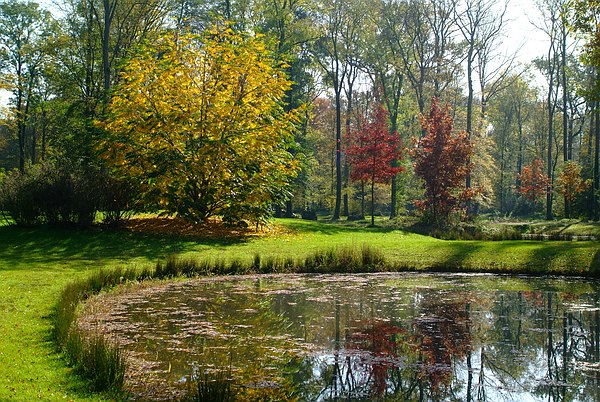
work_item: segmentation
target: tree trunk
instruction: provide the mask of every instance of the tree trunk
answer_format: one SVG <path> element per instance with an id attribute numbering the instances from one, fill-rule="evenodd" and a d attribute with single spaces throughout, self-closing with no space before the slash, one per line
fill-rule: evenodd
<path id="1" fill-rule="evenodd" d="M 567 88 L 566 65 L 566 25 L 563 18 L 562 25 L 562 41 L 561 45 L 562 49 L 561 60 L 561 72 L 563 99 L 562 98 L 563 112 L 563 161 L 565 162 L 569 160 L 569 156 L 568 152 L 569 148 L 568 114 L 567 107 Z M 569 199 L 565 194 L 564 199 L 565 216 L 570 219 L 571 211 L 571 204 Z"/>
<path id="2" fill-rule="evenodd" d="M 547 175 L 550 180 L 551 184 L 547 187 L 546 208 L 546 220 L 553 220 L 552 205 L 552 181 L 553 183 L 552 176 L 552 136 L 553 124 L 552 120 L 553 114 L 549 109 L 549 122 L 548 137 L 547 160 Z"/>
<path id="3" fill-rule="evenodd" d="M 46 147 L 47 125 L 47 115 L 45 110 L 43 110 L 42 113 L 42 123 L 41 144 L 41 152 L 40 157 L 43 162 L 46 158 Z"/>
<path id="4" fill-rule="evenodd" d="M 375 197 L 374 192 L 375 180 L 376 179 L 372 178 L 371 183 L 371 226 L 374 226 L 374 211 Z"/>
<path id="5" fill-rule="evenodd" d="M 104 22 L 102 40 L 102 52 L 103 74 L 103 87 L 104 91 L 103 98 L 105 107 L 108 103 L 109 97 L 109 92 L 111 85 L 111 77 L 109 53 L 110 49 L 110 33 L 112 22 L 117 4 L 117 0 L 111 5 L 110 0 L 103 0 Z"/>
<path id="6" fill-rule="evenodd" d="M 22 122 L 22 117 L 18 117 L 17 129 L 18 131 L 19 153 L 19 170 L 24 173 L 25 169 L 25 146 L 26 148 L 25 141 L 25 125 L 23 121 Z M 17 117 L 21 114 L 19 109 L 17 109 Z"/>
<path id="7" fill-rule="evenodd" d="M 472 128 L 473 100 L 474 96 L 473 81 L 472 73 L 473 65 L 474 39 L 472 39 L 469 49 L 467 59 L 467 76 L 468 92 L 467 107 L 466 126 L 466 130 L 468 135 L 468 139 L 471 140 Z M 471 174 L 469 169 L 466 178 L 466 187 L 467 189 L 471 188 Z M 470 160 L 466 160 L 467 166 L 470 162 Z"/>
<path id="8" fill-rule="evenodd" d="M 504 144 L 503 144 L 501 152 L 500 165 L 500 197 L 499 201 L 500 215 L 504 214 L 504 200 L 505 196 L 504 191 L 504 184 L 505 156 L 505 148 Z"/>
<path id="9" fill-rule="evenodd" d="M 285 215 L 286 218 L 292 218 L 293 216 L 293 205 L 291 200 L 286 200 L 285 205 L 286 208 Z"/>
<path id="10" fill-rule="evenodd" d="M 553 171 L 552 167 L 553 163 L 552 157 L 553 135 L 554 126 L 553 121 L 556 102 L 553 101 L 554 87 L 554 74 L 555 72 L 551 65 L 555 59 L 556 55 L 554 52 L 554 60 L 551 59 L 553 46 L 552 46 L 548 54 L 548 64 L 549 86 L 547 98 L 548 115 L 547 152 L 547 175 L 550 181 L 550 185 L 547 187 L 546 208 L 546 220 L 553 220 L 552 205 L 553 200 L 552 195 Z"/>
<path id="11" fill-rule="evenodd" d="M 25 102 L 25 108 L 23 116 L 24 130 L 26 130 L 26 120 L 29 120 L 33 87 L 34 83 L 35 71 L 34 69 L 30 69 L 29 74 L 30 75 L 29 80 L 27 84 L 27 92 Z M 30 159 L 31 163 L 35 165 L 36 159 L 36 152 L 37 140 L 36 136 L 35 125 L 32 125 L 31 130 Z"/>
<path id="12" fill-rule="evenodd" d="M 518 131 L 518 145 L 517 170 L 517 176 L 515 184 L 516 186 L 517 192 L 520 192 L 521 185 L 521 181 L 519 178 L 522 172 L 523 160 L 523 150 L 524 146 L 523 141 L 523 122 L 521 112 L 521 105 L 517 109 Z"/>
<path id="13" fill-rule="evenodd" d="M 596 106 L 597 102 L 593 101 L 590 106 L 590 123 L 587 142 L 586 146 L 587 154 L 587 164 L 592 174 L 592 185 L 590 188 L 590 195 L 588 203 L 587 202 L 588 216 L 590 219 L 594 219 L 595 205 L 595 199 L 594 195 L 595 191 L 595 186 L 593 178 L 594 158 L 593 160 L 594 152 L 594 147 L 593 147 L 595 135 Z"/>
<path id="14" fill-rule="evenodd" d="M 25 123 L 24 121 L 25 117 L 23 111 L 23 98 L 22 69 L 22 65 L 19 60 L 17 67 L 17 81 L 18 87 L 17 91 L 16 108 L 17 130 L 17 134 L 19 146 L 19 170 L 24 173 L 25 170 Z"/>
<path id="15" fill-rule="evenodd" d="M 397 217 L 397 182 L 397 174 L 392 177 L 391 182 L 391 189 L 390 212 L 390 219 L 393 219 Z M 397 167 L 398 163 L 397 161 L 393 161 L 393 167 Z"/>
<path id="16" fill-rule="evenodd" d="M 346 180 L 344 186 L 345 190 L 342 199 L 342 208 L 341 215 L 344 216 L 349 216 L 349 204 L 348 185 Z"/>
<path id="17" fill-rule="evenodd" d="M 335 88 L 336 121 L 336 155 L 335 159 L 336 173 L 336 181 L 335 204 L 334 213 L 332 219 L 335 220 L 339 220 L 340 218 L 342 195 L 342 182 L 341 149 L 341 95 L 338 83 L 338 88 Z"/>
<path id="18" fill-rule="evenodd" d="M 400 76 L 397 93 L 395 95 L 393 103 L 394 107 L 393 111 L 387 110 L 390 114 L 390 135 L 397 135 L 398 115 L 398 108 L 399 100 L 401 95 L 401 91 L 403 78 Z M 397 217 L 397 190 L 398 192 L 397 184 L 397 180 L 398 174 L 395 174 L 391 180 L 391 189 L 390 212 L 390 219 L 393 219 Z M 399 162 L 396 158 L 392 162 L 392 167 L 398 167 Z"/>
<path id="19" fill-rule="evenodd" d="M 361 215 L 363 218 L 364 220 L 365 214 L 365 185 L 364 180 L 361 180 Z"/>
<path id="20" fill-rule="evenodd" d="M 395 79 L 397 80 L 397 87 L 392 99 L 387 95 L 385 83 L 385 73 L 380 72 L 381 79 L 390 120 L 390 135 L 397 135 L 398 119 L 398 111 L 400 98 L 402 94 L 402 90 L 404 77 L 402 74 L 396 73 Z M 392 177 L 391 182 L 390 209 L 390 219 L 396 218 L 397 214 L 397 194 L 398 190 L 397 183 L 397 179 L 398 175 L 397 174 Z M 392 167 L 397 167 L 399 162 L 396 158 L 392 162 Z"/>
<path id="21" fill-rule="evenodd" d="M 600 219 L 600 199 L 599 195 L 600 191 L 600 125 L 600 101 L 597 101 L 595 111 L 595 140 L 594 163 L 593 187 L 594 191 L 593 195 L 594 215 L 594 220 L 597 221 Z"/>
<path id="22" fill-rule="evenodd" d="M 345 132 L 346 136 L 350 136 L 351 122 L 351 117 L 353 106 L 353 82 L 349 74 L 347 81 L 348 89 L 346 94 L 347 104 L 345 115 Z M 344 158 L 343 177 L 343 187 L 344 191 L 343 202 L 343 213 L 344 217 L 349 215 L 349 197 L 348 193 L 349 179 L 349 168 L 347 158 Z"/>

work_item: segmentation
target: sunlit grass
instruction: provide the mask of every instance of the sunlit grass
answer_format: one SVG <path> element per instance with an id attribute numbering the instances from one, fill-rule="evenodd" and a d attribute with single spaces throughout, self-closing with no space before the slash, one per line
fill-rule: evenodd
<path id="1" fill-rule="evenodd" d="M 293 220 L 278 220 L 277 224 L 282 226 L 273 235 L 230 238 L 210 238 L 178 237 L 103 230 L 29 229 L 21 229 L 0 224 L 0 400 L 52 400 L 97 401 L 109 399 L 89 392 L 88 385 L 74 376 L 54 349 L 50 340 L 51 324 L 49 317 L 63 288 L 73 280 L 85 277 L 101 268 L 154 266 L 157 261 L 175 255 L 181 258 L 235 261 L 251 264 L 258 254 L 262 261 L 305 258 L 319 251 L 347 247 L 361 248 L 365 244 L 383 255 L 387 261 L 400 267 L 474 270 L 484 269 L 501 272 L 519 272 L 596 275 L 600 272 L 599 242 L 479 241 L 445 241 L 390 228 Z"/>

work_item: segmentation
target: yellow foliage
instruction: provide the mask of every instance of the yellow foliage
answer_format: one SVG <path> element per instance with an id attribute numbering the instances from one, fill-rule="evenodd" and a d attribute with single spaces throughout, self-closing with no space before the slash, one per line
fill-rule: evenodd
<path id="1" fill-rule="evenodd" d="M 494 145 L 493 141 L 489 136 L 474 136 L 473 140 L 475 151 L 472 160 L 474 166 L 472 174 L 472 187 L 479 190 L 475 198 L 482 208 L 490 208 L 493 204 L 495 195 L 493 181 L 498 169 L 491 154 Z"/>
<path id="2" fill-rule="evenodd" d="M 102 148 L 102 155 L 121 173 L 140 180 L 145 186 L 147 195 L 157 198 L 163 208 L 199 222 L 217 213 L 236 220 L 243 218 L 260 219 L 270 203 L 283 193 L 288 182 L 298 171 L 289 149 L 293 140 L 293 131 L 299 120 L 297 111 L 286 112 L 282 101 L 291 84 L 269 54 L 260 38 L 240 35 L 227 28 L 215 28 L 202 36 L 186 36 L 165 35 L 157 42 L 146 47 L 128 63 L 122 76 L 122 83 L 116 92 L 109 107 L 109 118 L 101 124 L 108 134 Z"/>

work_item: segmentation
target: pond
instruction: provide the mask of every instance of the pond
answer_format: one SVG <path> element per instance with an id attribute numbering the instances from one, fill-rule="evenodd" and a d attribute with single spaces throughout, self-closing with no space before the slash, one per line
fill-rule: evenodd
<path id="1" fill-rule="evenodd" d="M 579 279 L 518 277 L 478 275 L 394 273 L 389 274 L 339 275 L 273 275 L 206 278 L 141 286 L 102 296 L 89 304 L 80 325 L 97 327 L 115 339 L 127 353 L 132 364 L 127 375 L 127 386 L 133 399 L 158 400 L 181 397 L 198 379 L 231 378 L 231 387 L 240 400 L 363 400 L 560 401 L 600 401 L 600 289 L 597 281 Z"/>

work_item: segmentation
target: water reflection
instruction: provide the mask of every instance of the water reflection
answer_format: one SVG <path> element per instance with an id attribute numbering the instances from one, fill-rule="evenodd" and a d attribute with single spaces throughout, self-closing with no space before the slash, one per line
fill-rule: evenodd
<path id="1" fill-rule="evenodd" d="M 159 399 L 182 392 L 193 373 L 230 369 L 240 399 L 312 400 L 484 401 L 513 400 L 600 401 L 600 315 L 597 282 L 569 279 L 511 278 L 486 275 L 378 274 L 373 275 L 311 275 L 211 278 L 169 284 L 124 293 L 102 304 L 87 320 L 97 323 L 117 337 L 136 363 L 129 376 L 129 387 L 138 398 Z"/>

